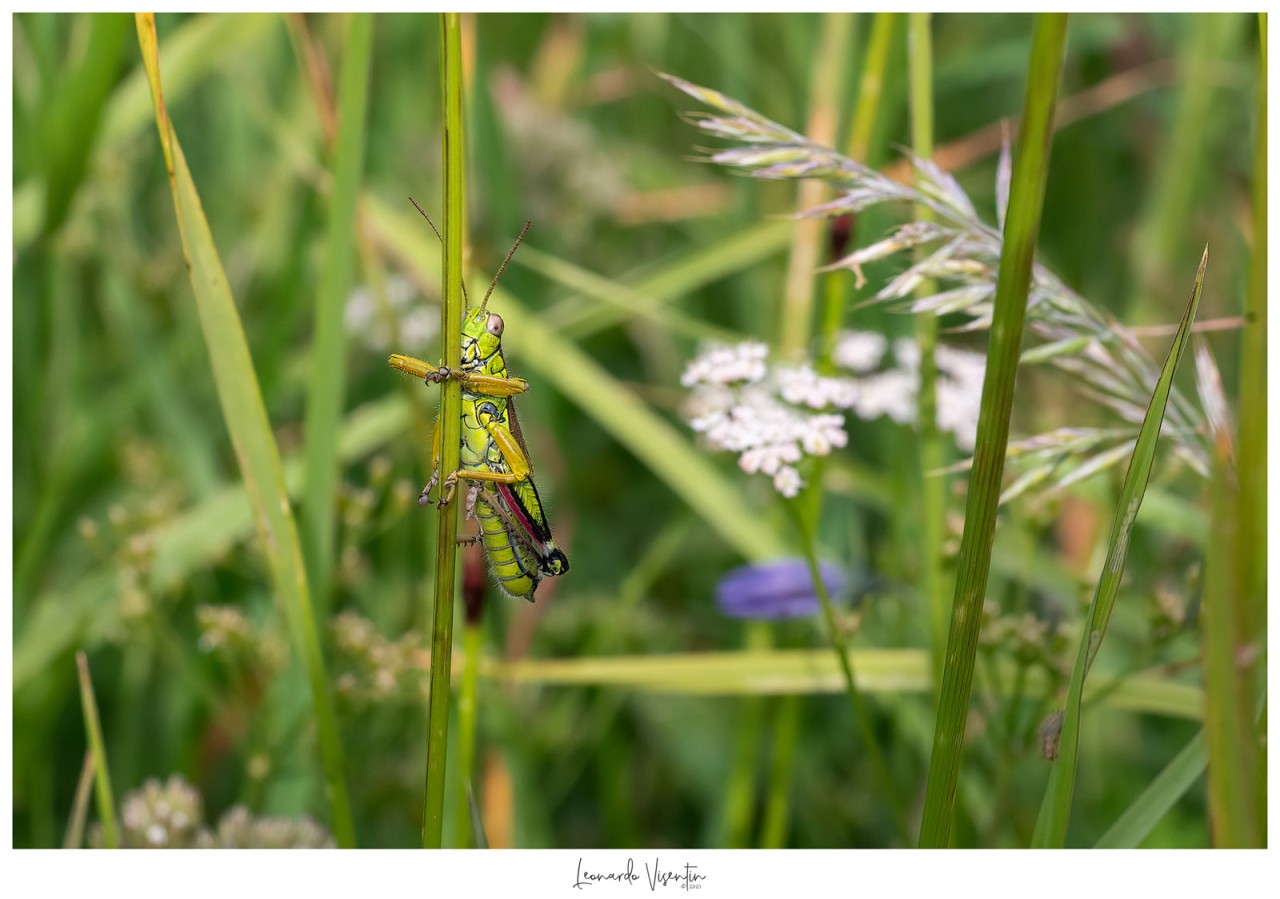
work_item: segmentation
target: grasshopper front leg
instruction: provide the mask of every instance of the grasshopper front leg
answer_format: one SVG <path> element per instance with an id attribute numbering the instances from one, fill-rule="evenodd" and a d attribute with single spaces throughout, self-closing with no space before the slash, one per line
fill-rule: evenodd
<path id="1" fill-rule="evenodd" d="M 451 378 L 459 381 L 469 392 L 482 395 L 498 397 L 510 397 L 527 391 L 529 385 L 525 379 L 488 376 L 453 370 L 445 366 L 437 368 L 419 359 L 399 354 L 392 354 L 388 360 L 388 366 L 431 384 L 439 383 Z"/>

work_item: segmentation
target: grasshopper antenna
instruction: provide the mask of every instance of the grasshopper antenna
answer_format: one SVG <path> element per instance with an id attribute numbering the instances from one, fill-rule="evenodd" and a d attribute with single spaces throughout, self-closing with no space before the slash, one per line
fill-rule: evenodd
<path id="1" fill-rule="evenodd" d="M 488 300 L 496 286 L 507 265 L 529 230 L 531 222 L 527 219 L 520 233 L 498 269 L 490 285 L 480 306 L 482 310 L 486 308 Z"/>
<path id="2" fill-rule="evenodd" d="M 411 195 L 409 198 L 411 202 L 419 212 L 426 220 L 442 244 L 444 243 L 444 239 L 441 233 L 430 217 Z M 469 300 L 466 289 L 465 279 L 462 280 L 462 291 L 464 299 L 464 303 L 469 306 Z"/>

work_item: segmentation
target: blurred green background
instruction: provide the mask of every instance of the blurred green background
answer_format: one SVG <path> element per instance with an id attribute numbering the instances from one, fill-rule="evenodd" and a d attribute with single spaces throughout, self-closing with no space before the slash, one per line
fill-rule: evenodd
<path id="1" fill-rule="evenodd" d="M 88 652 L 117 796 L 176 772 L 200 790 L 210 821 L 238 803 L 261 815 L 327 817 L 305 682 L 271 589 L 219 404 L 185 266 L 131 17 L 25 14 L 14 17 L 14 845 L 61 845 L 86 750 L 73 653 Z M 774 790 L 788 797 L 781 845 L 818 848 L 895 845 L 893 818 L 873 783 L 816 619 L 758 627 L 720 614 L 713 587 L 747 552 L 651 467 L 596 407 L 554 386 L 557 360 L 510 329 L 504 339 L 512 372 L 531 381 L 520 417 L 571 574 L 544 584 L 533 607 L 490 595 L 484 616 L 473 792 L 491 846 L 759 846 Z M 774 334 L 797 194 L 793 184 L 754 182 L 693 161 L 701 141 L 678 114 L 694 106 L 652 74 L 661 70 L 716 89 L 799 131 L 805 128 L 821 15 L 477 15 L 467 18 L 469 233 L 476 278 L 484 284 L 527 217 L 533 229 L 501 281 L 508 294 L 696 447 L 680 416 L 680 373 L 703 337 Z M 435 15 L 375 16 L 353 288 L 347 301 L 332 591 L 315 593 L 361 846 L 415 846 L 422 813 L 425 659 L 435 512 L 417 507 L 436 396 L 385 368 L 390 351 L 438 359 L 439 288 L 406 254 L 438 267 L 435 239 L 405 198 L 440 209 L 439 27 Z M 1176 322 L 1203 243 L 1214 248 L 1200 319 L 1240 315 L 1246 275 L 1257 26 L 1254 16 L 1100 15 L 1073 16 L 1038 259 L 1085 298 L 1136 325 Z M 324 256 L 335 98 L 348 27 L 346 16 L 158 15 L 165 96 L 218 245 L 291 486 L 300 486 L 310 348 Z M 1035 734 L 1071 661 L 1068 639 L 1097 575 L 1121 472 L 1110 472 L 1048 499 L 1015 503 L 1001 515 L 989 594 L 994 620 L 980 662 L 954 840 L 973 847 L 1026 845 L 1046 775 Z M 1099 703 L 1085 731 L 1071 842 L 1090 846 L 1199 728 L 1196 604 L 1205 541 L 1203 479 L 1163 465 L 1140 519 L 1107 654 L 1107 672 L 1157 685 L 1129 703 Z M 842 611 L 855 650 L 914 650 L 865 689 L 898 791 L 917 814 L 930 747 L 932 704 L 923 667 L 929 626 L 919 592 L 913 432 L 884 420 L 860 424 L 828 469 L 821 545 L 862 586 Z M 934 16 L 936 145 L 990 223 L 1000 123 L 1021 109 L 1030 20 L 1010 15 Z M 1107 421 L 1059 375 L 1037 371 L 1019 380 L 1014 433 Z M 712 480 L 750 510 L 760 556 L 792 552 L 790 525 L 767 484 L 744 476 L 728 457 L 709 457 Z M 899 16 L 867 161 L 894 164 L 907 134 L 905 18 Z M 1143 845 L 1208 845 L 1202 780 L 1161 819 Z M 871 19 L 859 16 L 840 91 L 846 134 Z M 909 335 L 911 320 L 878 307 L 855 309 L 851 291 L 846 325 Z M 1239 335 L 1230 328 L 1206 334 L 1234 399 Z M 811 652 L 794 678 L 775 673 L 761 643 Z M 899 219 L 879 210 L 858 218 L 854 241 L 869 244 Z M 669 657 L 664 684 L 649 683 L 630 655 Z M 774 741 L 783 715 L 799 716 L 793 755 Z M 706 682 L 684 654 L 704 654 L 727 671 Z M 951 497 L 947 532 L 953 548 L 963 507 L 961 483 Z M 868 296 L 900 262 L 868 268 Z M 453 791 L 446 842 L 459 835 Z M 563 659 L 558 671 L 519 663 Z M 1168 334 L 1147 341 L 1162 358 Z"/>

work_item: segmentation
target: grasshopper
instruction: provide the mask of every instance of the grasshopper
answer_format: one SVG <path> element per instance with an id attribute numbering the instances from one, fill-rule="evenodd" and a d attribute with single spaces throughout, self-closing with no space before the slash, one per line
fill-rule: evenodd
<path id="1" fill-rule="evenodd" d="M 430 491 L 440 482 L 438 508 L 443 508 L 452 500 L 459 480 L 469 481 L 465 504 L 466 518 L 478 520 L 479 535 L 458 538 L 459 543 L 482 545 L 492 573 L 504 593 L 533 602 L 537 586 L 544 577 L 561 575 L 570 569 L 566 555 L 554 542 L 533 477 L 531 462 L 516 415 L 513 397 L 528 390 L 528 381 L 509 376 L 500 344 L 504 326 L 502 317 L 487 310 L 488 301 L 502 273 L 530 226 L 527 222 L 494 277 L 480 306 L 467 310 L 462 327 L 462 368 L 456 371 L 399 354 L 389 356 L 388 366 L 435 385 L 451 378 L 460 382 L 462 399 L 460 468 L 439 480 L 440 425 L 438 420 L 433 437 L 433 474 L 419 498 L 420 505 L 428 505 Z M 438 235 L 438 229 L 418 206 Z"/>

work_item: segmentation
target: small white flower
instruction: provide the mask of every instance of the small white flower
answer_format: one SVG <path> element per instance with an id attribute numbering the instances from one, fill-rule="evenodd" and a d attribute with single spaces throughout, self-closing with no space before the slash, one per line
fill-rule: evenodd
<path id="1" fill-rule="evenodd" d="M 850 408 L 856 403 L 857 385 L 852 379 L 821 377 L 812 367 L 805 365 L 778 369 L 775 374 L 779 392 L 783 399 L 795 405 L 806 405 L 814 409 L 823 409 L 831 407 Z"/>
<path id="2" fill-rule="evenodd" d="M 795 468 L 788 466 L 779 470 L 774 476 L 774 485 L 776 490 L 785 497 L 794 498 L 804 484 Z"/>
<path id="3" fill-rule="evenodd" d="M 769 349 L 765 344 L 754 341 L 745 341 L 733 346 L 713 346 L 691 361 L 681 377 L 681 384 L 687 388 L 702 384 L 713 384 L 728 385 L 736 383 L 752 383 L 760 381 L 766 374 L 765 358 Z"/>
<path id="4" fill-rule="evenodd" d="M 749 449 L 741 454 L 739 463 L 744 472 L 751 473 L 761 472 L 767 475 L 774 475 L 791 463 L 800 462 L 801 452 L 799 446 L 793 442 L 768 444 Z"/>
<path id="5" fill-rule="evenodd" d="M 811 416 L 807 422 L 808 428 L 802 439 L 805 451 L 812 455 L 823 456 L 828 455 L 833 447 L 844 447 L 847 443 L 847 437 L 842 416 L 833 414 Z"/>
<path id="6" fill-rule="evenodd" d="M 832 350 L 832 360 L 840 367 L 859 373 L 870 372 L 878 366 L 888 346 L 886 338 L 878 332 L 864 332 L 848 331 L 841 334 Z"/>

